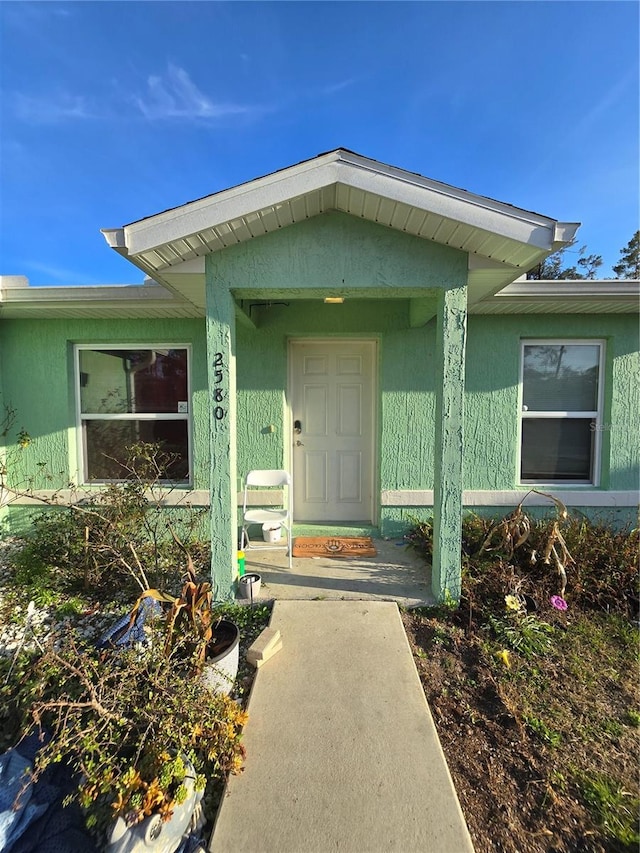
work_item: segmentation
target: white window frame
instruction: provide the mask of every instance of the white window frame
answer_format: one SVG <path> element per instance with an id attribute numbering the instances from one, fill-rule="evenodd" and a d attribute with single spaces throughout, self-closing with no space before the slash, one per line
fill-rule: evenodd
<path id="1" fill-rule="evenodd" d="M 606 340 L 598 338 L 575 338 L 529 339 L 523 338 L 520 342 L 519 406 L 517 464 L 517 484 L 524 486 L 536 486 L 541 485 L 566 488 L 590 486 L 599 488 L 601 473 L 601 446 L 604 399 L 604 376 Z M 590 412 L 558 411 L 524 411 L 523 397 L 524 363 L 524 351 L 526 346 L 565 346 L 586 345 L 599 347 L 597 402 L 597 410 Z M 595 422 L 592 450 L 592 480 L 564 480 L 522 479 L 522 425 L 525 418 L 548 419 L 585 418 Z"/>
<path id="2" fill-rule="evenodd" d="M 188 466 L 188 478 L 176 484 L 180 488 L 193 486 L 193 444 L 191 372 L 192 348 L 190 344 L 182 343 L 141 343 L 135 342 L 123 344 L 109 342 L 74 344 L 74 386 L 76 417 L 76 445 L 79 480 L 81 485 L 97 485 L 121 482 L 124 480 L 88 480 L 86 452 L 84 437 L 83 422 L 90 420 L 178 420 L 187 421 Z M 81 410 L 80 377 L 80 354 L 82 350 L 97 351 L 106 349 L 113 350 L 151 350 L 174 349 L 187 350 L 187 413 L 111 413 L 83 414 Z"/>

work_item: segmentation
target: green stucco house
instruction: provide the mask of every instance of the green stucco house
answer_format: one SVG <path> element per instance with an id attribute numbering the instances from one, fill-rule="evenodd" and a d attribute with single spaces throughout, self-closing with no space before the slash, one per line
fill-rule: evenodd
<path id="1" fill-rule="evenodd" d="M 525 272 L 572 239 L 578 227 L 434 181 L 341 149 L 116 229 L 103 230 L 107 243 L 147 276 L 143 285 L 33 288 L 20 276 L 3 276 L 0 287 L 0 393 L 32 437 L 35 451 L 24 456 L 25 475 L 41 490 L 117 479 L 116 448 L 136 439 L 165 442 L 179 457 L 171 476 L 181 484 L 171 495 L 210 507 L 214 576 L 219 596 L 230 595 L 235 581 L 239 494 L 245 473 L 254 468 L 284 468 L 292 472 L 295 528 L 396 535 L 415 517 L 434 515 L 433 592 L 438 596 L 459 591 L 461 518 L 464 509 L 504 514 L 533 486 L 555 492 L 568 505 L 621 524 L 636 517 L 638 500 L 638 281 L 526 281 Z M 17 527 L 26 498 L 7 503 L 5 493 L 4 528 Z M 46 460 L 55 481 L 43 481 L 30 459 Z"/>

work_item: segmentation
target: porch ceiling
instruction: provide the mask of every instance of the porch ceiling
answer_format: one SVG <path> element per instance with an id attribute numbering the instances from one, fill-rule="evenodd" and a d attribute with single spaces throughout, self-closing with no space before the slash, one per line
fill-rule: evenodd
<path id="1" fill-rule="evenodd" d="M 205 255 L 272 232 L 329 211 L 339 211 L 470 253 L 470 282 L 484 280 L 478 299 L 513 280 L 555 249 L 570 241 L 578 227 L 576 223 L 565 223 L 374 161 L 341 148 L 272 174 L 115 229 L 102 229 L 108 244 L 157 281 L 203 308 L 202 283 L 194 280 Z"/>

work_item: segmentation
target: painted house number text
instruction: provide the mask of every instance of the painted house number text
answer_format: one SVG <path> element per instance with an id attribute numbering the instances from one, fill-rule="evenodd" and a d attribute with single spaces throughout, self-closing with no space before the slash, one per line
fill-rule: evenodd
<path id="1" fill-rule="evenodd" d="M 214 408 L 213 412 L 215 420 L 220 420 L 224 419 L 226 415 L 226 410 L 220 404 L 224 399 L 224 390 L 220 387 L 215 387 L 213 391 L 214 401 L 217 404 Z M 225 368 L 223 354 L 219 352 L 214 355 L 214 382 L 216 386 L 224 382 L 224 370 Z"/>

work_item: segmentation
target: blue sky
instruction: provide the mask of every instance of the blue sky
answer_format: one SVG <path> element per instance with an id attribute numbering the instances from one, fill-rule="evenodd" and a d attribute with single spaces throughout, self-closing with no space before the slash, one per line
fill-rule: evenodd
<path id="1" fill-rule="evenodd" d="M 600 274 L 605 277 L 638 226 L 638 31 L 640 6 L 635 2 L 234 2 L 2 2 L 0 244 L 0 273 L 26 275 L 33 284 L 137 283 L 143 274 L 109 249 L 98 229 L 121 225 L 339 147 L 565 221 L 582 221 L 578 241 L 605 259 Z"/>

